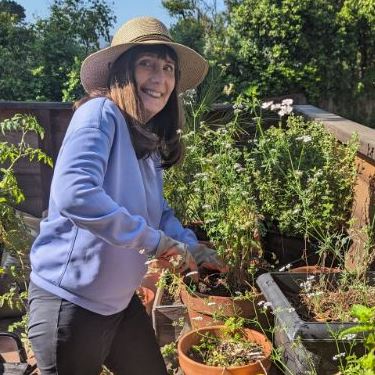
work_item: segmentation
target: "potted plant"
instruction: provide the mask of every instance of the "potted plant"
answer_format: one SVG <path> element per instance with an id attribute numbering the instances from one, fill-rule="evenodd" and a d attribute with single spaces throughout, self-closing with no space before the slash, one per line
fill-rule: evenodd
<path id="1" fill-rule="evenodd" d="M 271 261 L 274 252 L 281 267 L 288 264 L 301 265 L 311 265 L 323 261 L 322 265 L 331 266 L 333 261 L 328 259 L 326 254 L 318 251 L 318 244 L 330 234 L 345 236 L 350 217 L 356 176 L 355 156 L 358 148 L 357 136 L 353 135 L 347 144 L 339 144 L 333 135 L 328 132 L 321 123 L 306 120 L 301 117 L 290 115 L 284 123 L 271 127 L 264 131 L 259 119 L 257 142 L 251 154 L 254 159 L 254 183 L 260 212 L 262 213 L 267 231 L 264 239 L 265 257 Z M 270 102 L 264 104 L 262 108 L 271 108 L 283 115 L 290 111 Z"/>
<path id="2" fill-rule="evenodd" d="M 227 373 L 240 375 L 245 374 L 249 375 L 254 374 L 267 374 L 271 364 L 270 359 L 272 348 L 270 341 L 260 332 L 242 327 L 243 320 L 237 321 L 233 318 L 226 321 L 225 325 L 202 328 L 191 331 L 184 335 L 178 342 L 178 354 L 180 366 L 186 375 L 207 375 L 211 374 L 216 375 Z"/>
<path id="3" fill-rule="evenodd" d="M 244 106 L 240 103 L 235 104 L 234 109 L 224 119 L 210 114 L 210 107 L 215 97 L 214 89 L 211 87 L 201 92 L 199 98 L 189 95 L 185 99 L 185 105 L 188 113 L 186 131 L 180 135 L 184 140 L 187 151 L 184 161 L 178 168 L 167 172 L 165 182 L 166 197 L 183 223 L 187 224 L 193 221 L 200 222 L 209 241 L 208 246 L 215 249 L 228 267 L 229 271 L 226 275 L 214 275 L 203 273 L 198 284 L 189 284 L 187 289 L 183 289 L 181 296 L 188 309 L 192 325 L 196 327 L 204 320 L 211 324 L 214 318 L 225 318 L 242 312 L 244 317 L 253 317 L 257 299 L 259 295 L 254 282 L 262 252 L 260 240 L 261 224 L 260 216 L 257 212 L 251 178 L 252 163 L 248 151 L 248 135 L 243 128 Z"/>
<path id="4" fill-rule="evenodd" d="M 260 297 L 254 282 L 254 277 L 259 271 L 259 267 L 262 263 L 262 249 L 260 240 L 261 220 L 256 208 L 251 178 L 252 162 L 247 148 L 238 145 L 238 139 L 244 135 L 237 117 L 241 112 L 236 112 L 234 119 L 222 127 L 213 129 L 204 123 L 200 125 L 196 135 L 199 140 L 200 148 L 205 150 L 204 155 L 197 164 L 200 170 L 189 183 L 202 198 L 204 202 L 200 209 L 200 214 L 212 247 L 216 249 L 219 256 L 228 267 L 227 275 L 209 274 L 202 274 L 198 284 L 191 283 L 188 288 L 182 289 L 182 298 L 188 309 L 193 327 L 197 327 L 202 322 L 212 324 L 212 318 L 216 317 L 219 321 L 229 316 L 240 315 L 246 318 L 254 318 L 256 303 Z"/>

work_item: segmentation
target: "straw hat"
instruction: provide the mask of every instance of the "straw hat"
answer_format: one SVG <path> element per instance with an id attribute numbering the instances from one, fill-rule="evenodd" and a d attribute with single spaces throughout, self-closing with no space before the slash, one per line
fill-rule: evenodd
<path id="1" fill-rule="evenodd" d="M 199 54 L 188 47 L 174 42 L 171 37 L 167 28 L 163 23 L 156 19 L 151 17 L 139 17 L 131 20 L 122 25 L 114 36 L 110 47 L 105 48 L 88 56 L 82 63 L 80 77 L 83 86 L 87 93 L 94 89 L 103 88 L 107 87 L 110 65 L 123 53 L 133 47 L 138 45 L 153 44 L 164 44 L 174 49 L 178 57 L 180 73 L 179 93 L 196 87 L 204 78 L 208 70 L 208 62 Z"/>

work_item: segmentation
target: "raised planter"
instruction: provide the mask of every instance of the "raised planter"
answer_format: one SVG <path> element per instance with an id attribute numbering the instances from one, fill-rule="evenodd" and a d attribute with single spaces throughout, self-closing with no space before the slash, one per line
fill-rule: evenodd
<path id="1" fill-rule="evenodd" d="M 179 301 L 175 301 L 171 302 L 166 292 L 163 288 L 158 288 L 155 297 L 152 313 L 152 323 L 159 346 L 163 346 L 177 340 L 178 339 L 183 328 L 183 323 L 188 319 L 186 307 Z"/>
<path id="2" fill-rule="evenodd" d="M 301 283 L 307 280 L 308 274 L 304 273 L 276 272 L 261 275 L 256 281 L 266 300 L 272 304 L 273 311 L 275 318 L 275 346 L 283 348 L 283 353 L 284 361 L 288 369 L 295 375 L 307 374 L 314 366 L 318 374 L 326 375 L 338 373 L 337 364 L 332 357 L 337 354 L 340 349 L 344 350 L 349 343 L 344 341 L 335 340 L 333 336 L 342 330 L 355 325 L 355 323 L 343 322 L 311 322 L 303 320 L 297 313 L 288 298 L 299 293 Z M 371 283 L 375 283 L 375 273 L 371 271 L 370 276 Z M 332 280 L 337 277 L 339 273 L 331 273 Z M 360 351 L 361 344 L 357 346 L 358 354 L 362 354 Z M 362 341 L 358 338 L 358 342 Z"/>

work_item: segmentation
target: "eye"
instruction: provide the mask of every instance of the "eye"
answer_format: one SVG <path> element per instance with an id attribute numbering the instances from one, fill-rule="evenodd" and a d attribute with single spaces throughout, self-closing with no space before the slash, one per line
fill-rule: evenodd
<path id="1" fill-rule="evenodd" d="M 164 66 L 164 70 L 168 72 L 173 73 L 175 69 L 174 65 L 172 64 L 167 64 Z"/>
<path id="2" fill-rule="evenodd" d="M 138 60 L 137 65 L 145 67 L 151 67 L 152 65 L 152 61 L 149 59 L 146 58 Z"/>

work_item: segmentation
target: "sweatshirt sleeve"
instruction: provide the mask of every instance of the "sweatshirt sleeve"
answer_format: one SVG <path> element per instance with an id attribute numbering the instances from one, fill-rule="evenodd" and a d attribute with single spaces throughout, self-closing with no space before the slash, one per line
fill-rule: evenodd
<path id="1" fill-rule="evenodd" d="M 173 238 L 178 241 L 185 243 L 190 246 L 193 246 L 197 244 L 197 238 L 192 230 L 183 227 L 180 221 L 176 217 L 172 208 L 168 204 L 166 200 L 164 199 L 163 211 L 160 224 L 160 229 L 167 235 Z"/>
<path id="2" fill-rule="evenodd" d="M 103 183 L 111 148 L 112 141 L 108 133 L 93 124 L 93 126 L 84 126 L 72 131 L 64 142 L 55 169 L 51 189 L 57 208 L 62 215 L 68 218 L 77 226 L 91 232 L 101 239 L 114 246 L 138 250 L 143 250 L 147 253 L 152 253 L 158 245 L 160 238 L 160 232 L 148 226 L 144 218 L 138 215 L 131 215 L 126 208 L 118 205 L 103 189 Z M 104 123 L 112 120 L 104 118 L 102 126 L 104 130 L 110 128 L 112 124 Z"/>

